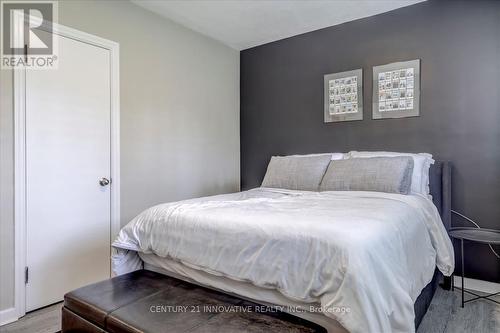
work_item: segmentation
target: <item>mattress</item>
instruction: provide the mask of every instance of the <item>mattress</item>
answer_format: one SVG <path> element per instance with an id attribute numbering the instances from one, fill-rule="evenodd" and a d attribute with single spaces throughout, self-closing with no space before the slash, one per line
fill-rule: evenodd
<path id="1" fill-rule="evenodd" d="M 383 331 L 414 332 L 414 303 L 422 290 L 433 278 L 435 266 L 445 275 L 452 274 L 454 262 L 452 246 L 436 208 L 429 199 L 423 196 L 368 192 L 310 192 L 259 188 L 250 191 L 183 201 L 155 206 L 145 211 L 124 227 L 114 243 L 113 270 L 118 274 L 141 267 L 144 255 L 153 254 L 159 257 L 170 259 L 194 270 L 274 291 L 293 303 L 306 304 L 319 304 L 322 314 L 338 322 L 350 332 Z"/>
<path id="2" fill-rule="evenodd" d="M 322 306 L 318 303 L 305 303 L 297 301 L 293 301 L 285 297 L 280 293 L 272 289 L 266 289 L 258 287 L 250 283 L 233 280 L 222 276 L 218 276 L 188 267 L 177 261 L 152 254 L 139 253 L 139 257 L 143 260 L 144 268 L 150 270 L 176 278 L 213 289 L 245 299 L 275 308 L 280 311 L 289 313 L 317 324 L 323 327 L 330 333 L 348 333 L 336 320 L 314 311 Z"/>

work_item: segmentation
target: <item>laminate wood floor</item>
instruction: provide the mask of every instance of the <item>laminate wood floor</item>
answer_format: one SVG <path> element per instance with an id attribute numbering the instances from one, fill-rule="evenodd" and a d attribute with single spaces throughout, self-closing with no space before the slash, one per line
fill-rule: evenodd
<path id="1" fill-rule="evenodd" d="M 61 310 L 63 303 L 61 302 L 29 313 L 16 322 L 2 326 L 0 328 L 0 333 L 54 333 L 61 330 Z"/>
<path id="2" fill-rule="evenodd" d="M 496 333 L 500 332 L 500 305 L 490 301 L 482 299 L 465 304 L 465 308 L 461 308 L 461 292 L 456 288 L 454 292 L 442 290 L 439 286 L 429 308 L 416 333 Z M 493 298 L 500 303 L 500 294 Z M 466 294 L 465 300 L 475 297 Z M 475 292 L 478 294 L 483 295 L 481 292 Z"/>
<path id="3" fill-rule="evenodd" d="M 447 291 L 438 288 L 429 309 L 416 333 L 496 333 L 500 332 L 500 305 L 486 300 L 479 300 L 466 304 L 463 310 L 460 306 L 460 290 L 455 290 L 455 292 Z M 0 327 L 0 333 L 51 333 L 58 332 L 61 328 L 61 311 L 62 303 L 59 303 L 28 314 L 17 322 Z M 500 302 L 500 295 L 494 299 Z"/>

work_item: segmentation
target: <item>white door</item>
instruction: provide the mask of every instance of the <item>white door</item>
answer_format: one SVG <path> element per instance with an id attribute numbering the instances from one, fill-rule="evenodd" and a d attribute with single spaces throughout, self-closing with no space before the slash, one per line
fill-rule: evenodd
<path id="1" fill-rule="evenodd" d="M 61 36 L 59 40 L 59 59 L 58 70 L 26 70 L 26 189 L 27 215 L 26 232 L 28 279 L 26 287 L 26 311 L 36 309 L 62 300 L 65 293 L 78 287 L 110 277 L 110 197 L 111 185 L 99 184 L 101 178 L 110 179 L 110 51 L 105 49 Z"/>

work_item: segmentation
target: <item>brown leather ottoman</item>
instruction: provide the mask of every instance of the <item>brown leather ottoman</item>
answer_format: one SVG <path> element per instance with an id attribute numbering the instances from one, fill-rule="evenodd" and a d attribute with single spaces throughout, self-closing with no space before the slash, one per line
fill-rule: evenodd
<path id="1" fill-rule="evenodd" d="M 323 328 L 311 322 L 215 291 L 172 278 L 148 270 L 140 270 L 75 290 L 65 295 L 64 306 L 62 310 L 62 332 L 168 332 L 263 332 L 327 332 Z"/>

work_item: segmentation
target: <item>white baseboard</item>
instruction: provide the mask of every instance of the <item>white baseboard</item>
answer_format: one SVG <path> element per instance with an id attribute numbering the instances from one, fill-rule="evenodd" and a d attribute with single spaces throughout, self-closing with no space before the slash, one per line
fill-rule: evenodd
<path id="1" fill-rule="evenodd" d="M 13 322 L 18 320 L 18 315 L 16 310 L 13 306 L 12 308 L 10 308 L 3 310 L 0 311 L 0 326 L 2 326 Z"/>
<path id="2" fill-rule="evenodd" d="M 486 293 L 496 293 L 500 292 L 500 283 L 496 283 L 487 281 L 468 278 L 465 278 L 464 281 L 465 289 L 468 289 Z M 461 287 L 461 276 L 456 276 L 455 274 L 454 278 L 454 282 L 456 287 Z"/>

